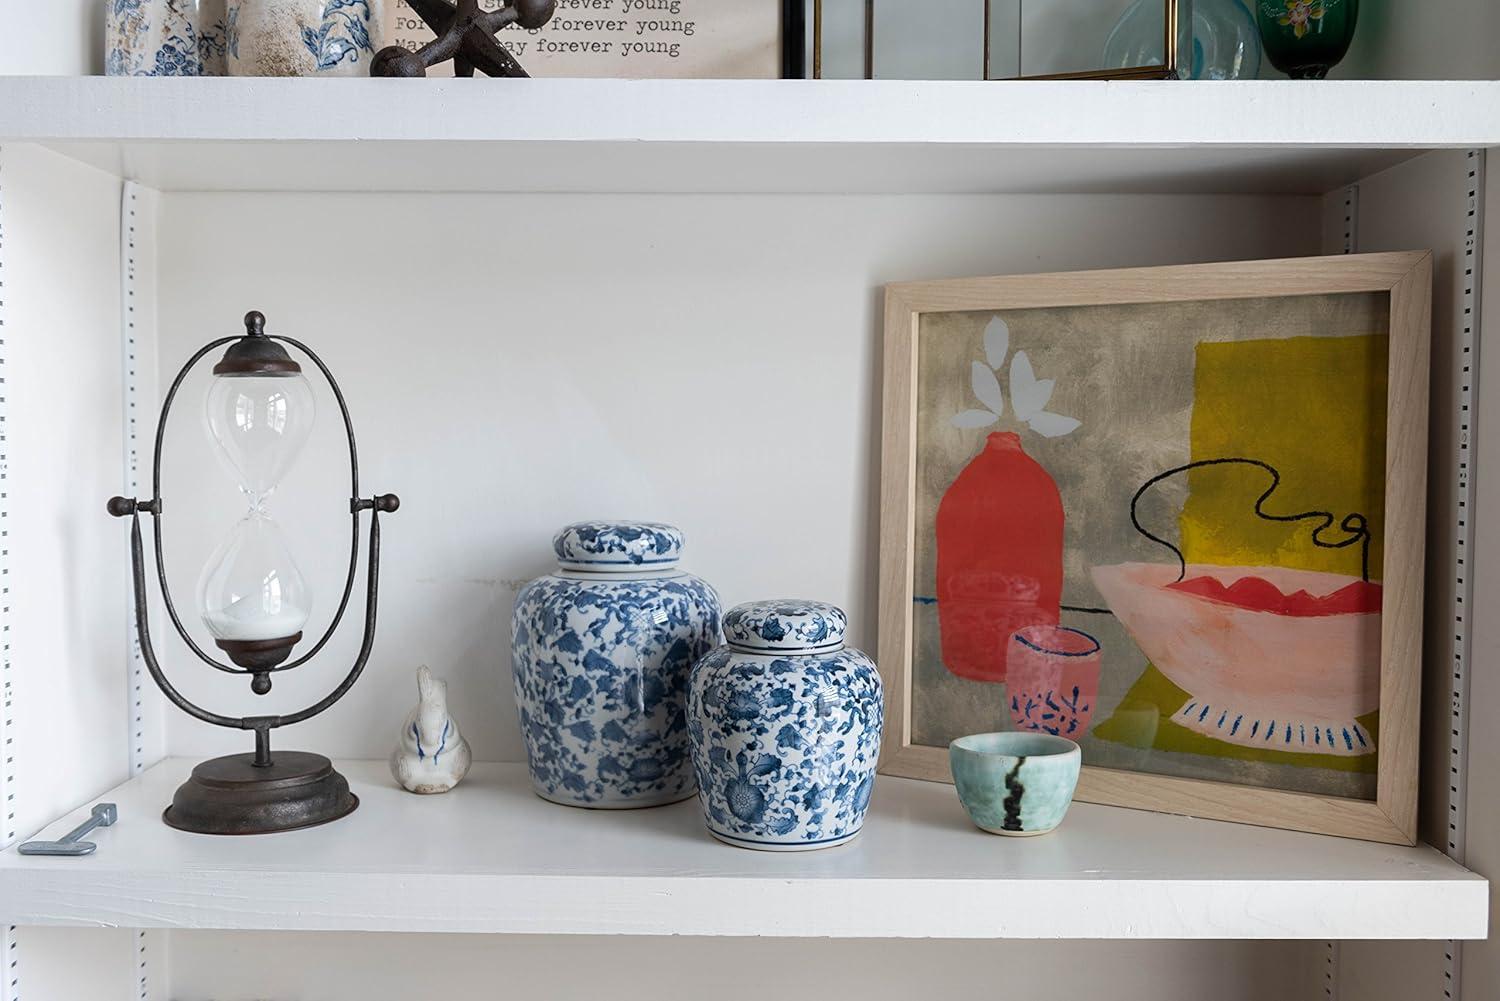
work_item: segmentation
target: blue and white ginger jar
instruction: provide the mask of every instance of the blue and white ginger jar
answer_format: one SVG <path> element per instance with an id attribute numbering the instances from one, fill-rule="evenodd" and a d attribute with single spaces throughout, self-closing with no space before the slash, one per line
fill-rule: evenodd
<path id="1" fill-rule="evenodd" d="M 553 539 L 559 570 L 529 583 L 519 594 L 513 615 L 512 645 L 515 691 L 533 788 L 542 798 L 566 805 L 603 808 L 647 807 L 675 802 L 693 795 L 695 784 L 687 733 L 686 698 L 690 668 L 718 641 L 721 611 L 717 595 L 706 582 L 677 568 L 683 546 L 682 534 L 673 526 L 639 522 L 589 522 L 566 526 Z"/>
<path id="2" fill-rule="evenodd" d="M 859 834 L 870 801 L 878 761 L 883 717 L 882 685 L 876 666 L 866 654 L 844 645 L 847 619 L 842 609 L 818 601 L 780 600 L 737 605 L 724 617 L 725 644 L 694 666 L 689 697 L 689 726 L 702 806 L 709 831 L 724 842 L 747 848 L 780 851 L 810 850 L 841 845 Z"/>

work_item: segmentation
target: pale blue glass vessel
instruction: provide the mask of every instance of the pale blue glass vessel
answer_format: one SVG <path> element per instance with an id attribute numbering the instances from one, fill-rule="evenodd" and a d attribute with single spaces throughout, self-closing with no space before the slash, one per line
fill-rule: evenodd
<path id="1" fill-rule="evenodd" d="M 1251 79 L 1258 77 L 1262 55 L 1261 41 L 1254 18 L 1239 0 L 1192 0 L 1191 5 L 1181 3 L 1178 14 L 1185 24 L 1191 23 L 1191 42 L 1179 61 L 1179 77 L 1216 80 Z M 1104 51 L 1104 66 L 1111 69 L 1162 63 L 1163 0 L 1136 0 L 1120 19 L 1106 41 Z"/>

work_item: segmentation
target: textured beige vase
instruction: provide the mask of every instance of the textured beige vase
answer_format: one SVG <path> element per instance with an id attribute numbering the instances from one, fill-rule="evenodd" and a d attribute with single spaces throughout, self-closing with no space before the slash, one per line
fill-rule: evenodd
<path id="1" fill-rule="evenodd" d="M 226 48 L 226 0 L 116 0 L 106 6 L 105 25 L 106 47 L 106 74 L 111 76 L 224 75 Z"/>
<path id="2" fill-rule="evenodd" d="M 385 46 L 386 4 L 395 0 L 228 0 L 227 67 L 230 76 L 366 76 L 375 52 Z"/>

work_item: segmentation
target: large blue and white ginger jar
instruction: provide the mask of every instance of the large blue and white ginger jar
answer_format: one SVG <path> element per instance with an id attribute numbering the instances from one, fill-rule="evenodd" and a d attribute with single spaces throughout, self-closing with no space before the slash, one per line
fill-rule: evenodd
<path id="1" fill-rule="evenodd" d="M 689 696 L 689 725 L 701 801 L 709 831 L 722 841 L 746 848 L 780 851 L 810 850 L 841 845 L 859 834 L 869 804 L 878 761 L 883 717 L 883 695 L 879 673 L 868 655 L 844 645 L 847 618 L 841 609 L 821 602 L 778 600 L 737 605 L 724 618 L 725 643 L 694 665 Z"/>
<path id="2" fill-rule="evenodd" d="M 684 546 L 681 533 L 671 525 L 637 522 L 590 522 L 565 526 L 552 541 L 560 569 L 528 584 L 518 595 L 512 626 L 514 685 L 533 788 L 542 798 L 565 805 L 602 808 L 649 807 L 678 801 L 691 796 L 696 789 L 687 732 L 686 699 L 690 668 L 718 641 L 721 611 L 717 595 L 706 582 L 676 567 Z"/>

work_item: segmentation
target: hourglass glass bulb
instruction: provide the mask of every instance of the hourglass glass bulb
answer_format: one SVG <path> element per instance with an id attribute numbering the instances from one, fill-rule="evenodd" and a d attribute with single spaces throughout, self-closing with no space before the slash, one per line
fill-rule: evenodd
<path id="1" fill-rule="evenodd" d="M 299 634 L 309 617 L 310 592 L 275 522 L 259 507 L 245 516 L 207 561 L 199 581 L 199 605 L 205 625 L 217 640 L 243 642 L 290 638 Z"/>
<path id="2" fill-rule="evenodd" d="M 216 375 L 207 396 L 206 417 L 209 432 L 244 492 L 255 502 L 271 494 L 309 437 L 315 415 L 315 402 L 309 383 L 301 373 L 282 374 Z"/>

